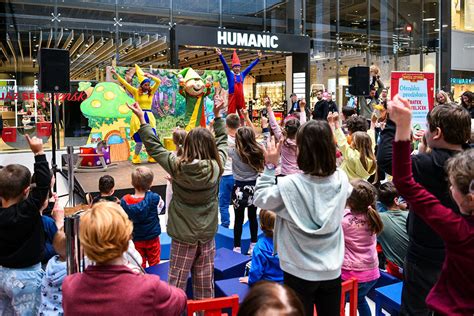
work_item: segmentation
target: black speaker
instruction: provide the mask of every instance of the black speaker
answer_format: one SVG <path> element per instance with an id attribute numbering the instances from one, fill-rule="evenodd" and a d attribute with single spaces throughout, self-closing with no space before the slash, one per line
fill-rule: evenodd
<path id="1" fill-rule="evenodd" d="M 369 67 L 351 67 L 348 72 L 349 80 L 349 94 L 356 96 L 368 96 L 370 92 L 370 71 Z"/>
<path id="2" fill-rule="evenodd" d="M 38 57 L 39 63 L 39 91 L 45 93 L 53 93 L 58 92 L 65 93 L 70 92 L 70 58 L 68 50 L 56 49 L 42 48 L 39 53 Z"/>

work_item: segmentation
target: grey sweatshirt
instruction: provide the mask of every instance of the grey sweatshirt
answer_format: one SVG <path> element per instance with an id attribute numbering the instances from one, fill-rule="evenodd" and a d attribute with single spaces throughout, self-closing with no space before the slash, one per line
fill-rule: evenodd
<path id="1" fill-rule="evenodd" d="M 344 239 L 341 223 L 347 199 L 353 190 L 344 171 L 337 169 L 335 173 L 328 177 L 320 177 L 303 174 L 293 174 L 279 179 L 275 186 L 275 170 L 265 169 L 263 174 L 257 181 L 254 197 L 254 204 L 260 208 L 274 211 L 277 215 L 274 238 L 275 249 L 280 257 L 280 264 L 283 271 L 305 280 L 314 281 L 332 280 L 340 276 L 344 253 Z"/>

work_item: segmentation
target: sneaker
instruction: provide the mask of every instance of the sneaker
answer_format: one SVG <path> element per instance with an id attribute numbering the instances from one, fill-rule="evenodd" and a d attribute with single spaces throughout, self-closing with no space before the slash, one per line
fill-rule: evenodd
<path id="1" fill-rule="evenodd" d="M 234 246 L 233 251 L 239 253 L 240 255 L 241 251 L 241 247 L 235 247 Z"/>
<path id="2" fill-rule="evenodd" d="M 132 163 L 135 164 L 140 164 L 141 162 L 140 156 L 135 154 L 134 154 L 132 158 Z"/>
<path id="3" fill-rule="evenodd" d="M 156 160 L 150 156 L 148 158 L 148 162 L 151 163 L 156 163 Z"/>
<path id="4" fill-rule="evenodd" d="M 249 248 L 248 255 L 251 256 L 252 256 L 253 250 L 256 244 L 256 243 L 251 242 Z"/>

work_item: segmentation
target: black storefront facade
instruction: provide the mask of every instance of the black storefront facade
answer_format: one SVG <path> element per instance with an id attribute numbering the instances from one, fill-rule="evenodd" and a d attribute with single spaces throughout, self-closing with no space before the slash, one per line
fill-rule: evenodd
<path id="1" fill-rule="evenodd" d="M 170 29 L 170 58 L 169 62 L 172 68 L 180 69 L 179 58 L 178 59 L 180 47 L 232 48 L 266 52 L 279 52 L 286 53 L 292 57 L 292 63 L 291 68 L 293 73 L 304 74 L 304 88 L 306 92 L 305 98 L 309 100 L 310 96 L 310 38 L 306 36 L 287 34 L 280 34 L 265 32 L 251 32 L 243 30 L 227 29 L 223 29 L 208 27 L 177 25 Z M 287 81 L 287 91 L 293 91 L 293 83 L 289 87 Z"/>

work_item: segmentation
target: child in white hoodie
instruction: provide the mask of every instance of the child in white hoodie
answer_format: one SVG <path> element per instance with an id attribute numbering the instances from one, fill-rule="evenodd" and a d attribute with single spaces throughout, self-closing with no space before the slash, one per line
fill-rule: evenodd
<path id="1" fill-rule="evenodd" d="M 254 198 L 254 204 L 263 209 L 271 209 L 277 214 L 274 239 L 275 249 L 279 254 L 281 267 L 284 272 L 284 284 L 292 288 L 303 303 L 307 316 L 312 316 L 315 303 L 318 315 L 339 315 L 341 292 L 341 270 L 344 254 L 344 239 L 341 224 L 347 198 L 351 195 L 352 188 L 344 171 L 336 168 L 336 147 L 334 143 L 331 128 L 327 122 L 311 120 L 299 128 L 296 139 L 298 149 L 297 164 L 304 174 L 293 174 L 279 179 L 275 186 L 275 167 L 280 157 L 281 142 L 275 146 L 274 140 L 269 142 L 265 155 L 265 171 L 257 181 Z"/>
<path id="2" fill-rule="evenodd" d="M 41 303 L 39 309 L 39 315 L 44 316 L 50 316 L 63 315 L 62 300 L 62 283 L 67 275 L 66 258 L 66 238 L 64 233 L 62 230 L 58 230 L 53 241 L 53 247 L 57 254 L 50 259 L 47 264 L 41 286 Z"/>

